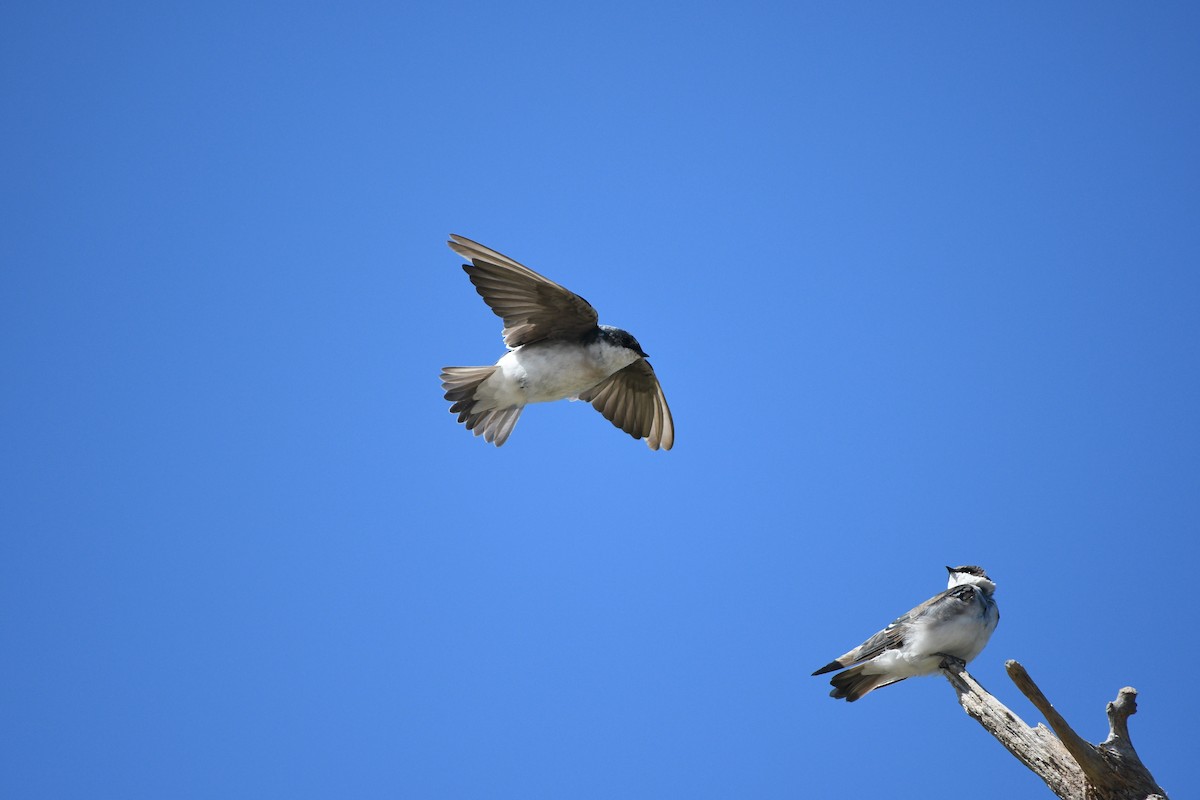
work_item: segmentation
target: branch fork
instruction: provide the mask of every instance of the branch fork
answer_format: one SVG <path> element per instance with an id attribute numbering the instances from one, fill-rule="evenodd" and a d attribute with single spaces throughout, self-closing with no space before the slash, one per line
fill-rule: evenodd
<path id="1" fill-rule="evenodd" d="M 1157 784 L 1134 750 L 1128 731 L 1128 717 L 1136 712 L 1136 691 L 1129 687 L 1122 688 L 1114 701 L 1106 705 L 1110 733 L 1102 744 L 1092 745 L 1077 734 L 1043 694 L 1021 664 L 1014 660 L 1006 661 L 1006 671 L 1017 687 L 1042 714 L 1050 727 L 1030 727 L 983 688 L 967 671 L 962 660 L 947 656 L 941 662 L 941 671 L 956 691 L 961 706 L 1019 760 L 1040 777 L 1055 794 L 1064 800 L 1166 800 L 1166 794 Z"/>

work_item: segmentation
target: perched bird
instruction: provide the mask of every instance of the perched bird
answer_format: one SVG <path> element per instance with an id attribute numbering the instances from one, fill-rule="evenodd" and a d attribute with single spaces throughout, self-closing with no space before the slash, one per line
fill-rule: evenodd
<path id="1" fill-rule="evenodd" d="M 636 439 L 645 439 L 650 449 L 672 449 L 674 437 L 672 417 L 661 386 L 638 341 L 626 331 L 598 323 L 598 314 L 586 300 L 504 255 L 464 237 L 452 234 L 448 246 L 470 262 L 462 266 L 486 304 L 504 321 L 503 336 L 509 351 L 493 366 L 445 367 L 441 373 L 442 385 L 460 424 L 498 446 L 504 445 L 526 404 L 580 398 L 591 403 L 605 418 Z"/>
<path id="2" fill-rule="evenodd" d="M 948 588 L 895 620 L 862 644 L 813 673 L 818 675 L 848 667 L 852 667 L 832 676 L 830 697 L 854 702 L 876 688 L 896 683 L 909 677 L 936 673 L 944 657 L 950 656 L 968 663 L 984 649 L 999 620 L 999 610 L 993 598 L 996 585 L 979 566 L 946 567 L 949 573 Z"/>

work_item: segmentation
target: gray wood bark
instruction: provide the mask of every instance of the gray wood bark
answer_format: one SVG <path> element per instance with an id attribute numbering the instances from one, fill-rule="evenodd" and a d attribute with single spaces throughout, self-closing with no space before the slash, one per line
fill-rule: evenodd
<path id="1" fill-rule="evenodd" d="M 1095 746 L 1081 738 L 1058 713 L 1019 663 L 1013 660 L 1006 661 L 1006 671 L 1017 687 L 1043 715 L 1050 727 L 1030 727 L 983 688 L 965 669 L 965 663 L 949 657 L 942 662 L 941 671 L 954 688 L 962 708 L 1029 769 L 1039 776 L 1056 795 L 1064 800 L 1166 800 L 1166 795 L 1137 755 L 1129 736 L 1128 717 L 1136 712 L 1136 690 L 1122 687 L 1115 701 L 1106 704 L 1110 733 L 1103 743 Z"/>

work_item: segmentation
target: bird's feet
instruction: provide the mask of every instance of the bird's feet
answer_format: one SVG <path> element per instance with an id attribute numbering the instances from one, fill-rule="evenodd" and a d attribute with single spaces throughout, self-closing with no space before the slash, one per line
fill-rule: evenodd
<path id="1" fill-rule="evenodd" d="M 946 654 L 938 654 L 941 658 L 939 665 L 940 669 L 958 672 L 965 671 L 966 663 L 964 660 L 955 656 Z"/>

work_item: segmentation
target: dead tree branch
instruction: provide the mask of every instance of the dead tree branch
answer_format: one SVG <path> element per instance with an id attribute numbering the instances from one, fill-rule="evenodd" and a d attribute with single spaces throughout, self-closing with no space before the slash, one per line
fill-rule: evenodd
<path id="1" fill-rule="evenodd" d="M 1105 742 L 1095 746 L 1080 737 L 1054 708 L 1021 665 L 1013 660 L 1006 662 L 1006 670 L 1017 687 L 1043 715 L 1050 726 L 1030 727 L 983 688 L 965 669 L 965 663 L 948 657 L 941 665 L 942 672 L 955 690 L 962 707 L 1019 760 L 1042 779 L 1055 794 L 1064 800 L 1166 800 L 1166 795 L 1136 754 L 1128 733 L 1128 717 L 1136 711 L 1136 691 L 1128 687 L 1121 689 L 1115 701 L 1107 705 L 1110 733 Z"/>

